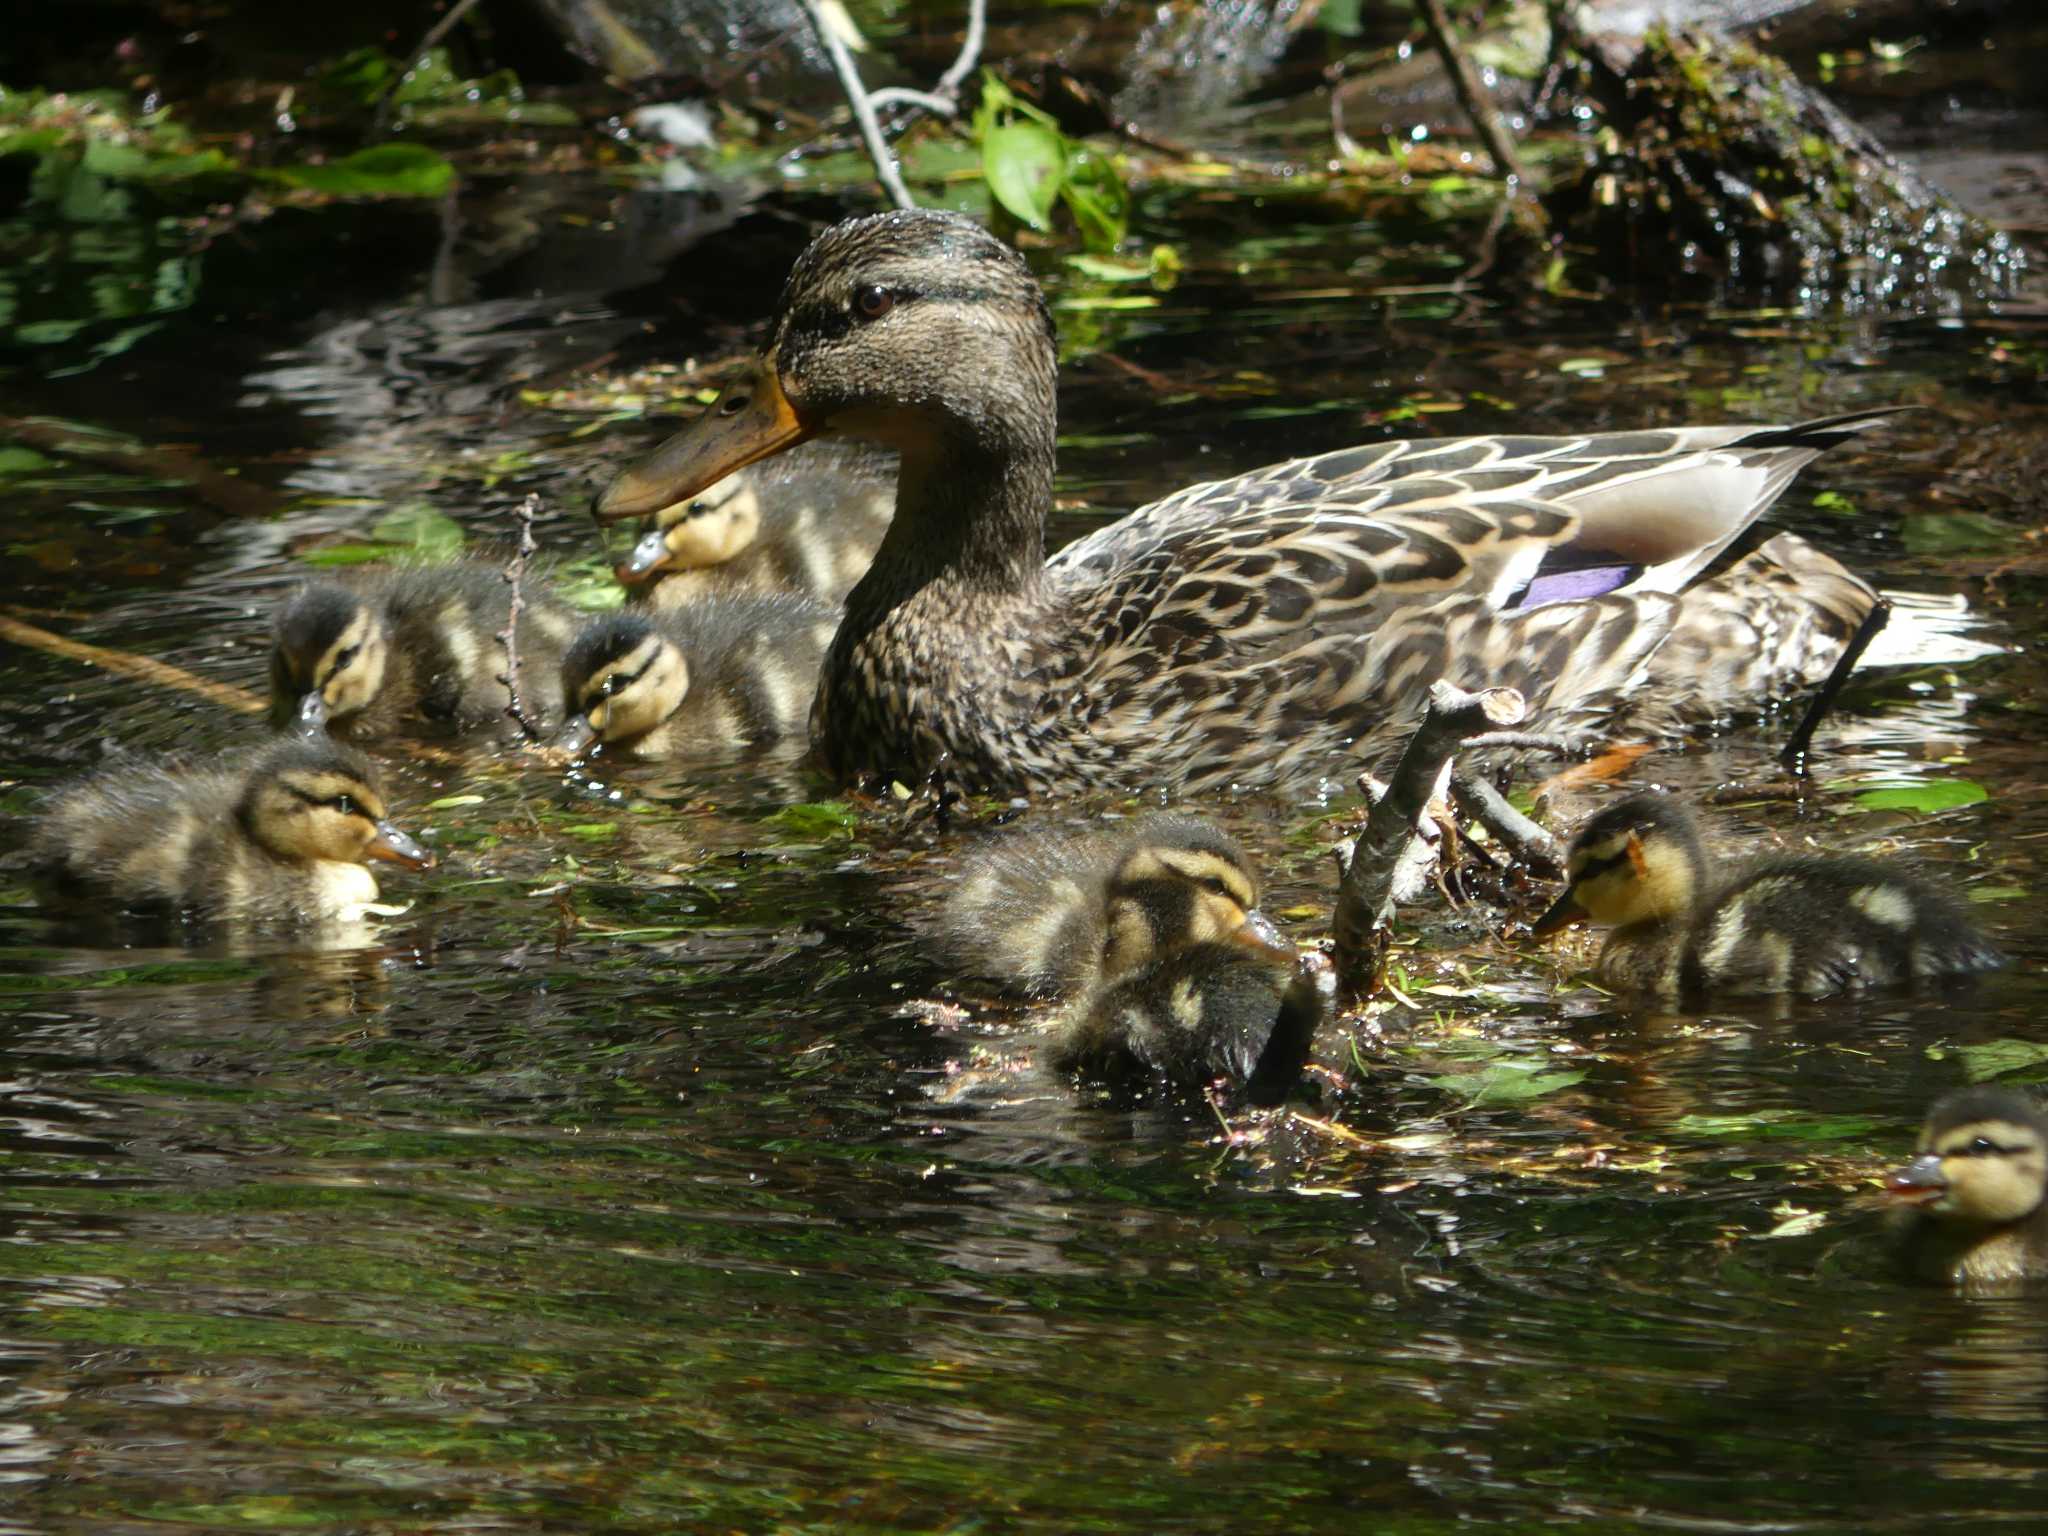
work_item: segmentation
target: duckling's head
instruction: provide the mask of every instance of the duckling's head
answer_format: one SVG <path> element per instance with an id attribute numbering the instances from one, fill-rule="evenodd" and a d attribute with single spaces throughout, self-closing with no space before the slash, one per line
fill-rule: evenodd
<path id="1" fill-rule="evenodd" d="M 1533 927 L 1535 934 L 1549 934 L 1583 917 L 1612 927 L 1670 920 L 1691 910 L 1706 880 L 1705 858 L 1698 828 L 1686 806 L 1672 795 L 1650 792 L 1631 796 L 1593 816 L 1575 836 L 1567 858 L 1567 890 Z"/>
<path id="2" fill-rule="evenodd" d="M 1291 961 L 1294 952 L 1257 909 L 1258 883 L 1240 846 L 1217 828 L 1196 818 L 1166 815 L 1146 818 L 1134 831 L 1134 840 L 1115 866 L 1107 884 L 1103 972 L 1119 976 L 1145 965 L 1161 954 L 1191 944 L 1229 941 L 1278 952 Z"/>
<path id="3" fill-rule="evenodd" d="M 655 526 L 644 535 L 614 573 L 621 584 L 631 587 L 648 582 L 667 572 L 715 566 L 730 561 L 755 542 L 760 533 L 762 517 L 760 490 L 747 470 L 726 477 L 695 498 L 670 504 L 655 514 Z"/>
<path id="4" fill-rule="evenodd" d="M 281 612 L 276 625 L 271 656 L 271 716 L 274 726 L 319 731 L 332 721 L 343 720 L 369 706 L 383 687 L 390 653 L 389 629 L 375 608 L 347 588 L 325 582 L 309 584 L 298 591 Z"/>
<path id="5" fill-rule="evenodd" d="M 1887 1176 L 1888 1191 L 1939 1221 L 1965 1227 L 1999 1227 L 2033 1215 L 2048 1194 L 2048 1112 L 2030 1098 L 2006 1089 L 1979 1085 L 1947 1095 L 1933 1106 L 1921 1131 L 1914 1160 Z"/>
<path id="6" fill-rule="evenodd" d="M 235 815 L 250 839 L 279 859 L 294 863 L 392 861 L 415 868 L 431 868 L 435 861 L 429 851 L 389 821 L 373 765 L 364 755 L 320 736 L 282 741 L 263 754 L 250 769 Z"/>
<path id="7" fill-rule="evenodd" d="M 792 268 L 772 322 L 769 343 L 749 375 L 730 386 L 700 420 L 620 475 L 598 500 L 599 520 L 617 521 L 690 498 L 738 468 L 822 434 L 856 436 L 897 448 L 908 466 L 939 456 L 948 445 L 995 455 L 1034 453 L 1050 463 L 1055 412 L 1056 337 L 1044 296 L 1019 255 L 969 218 L 931 210 L 900 210 L 846 221 L 818 235 Z"/>
<path id="8" fill-rule="evenodd" d="M 679 710 L 690 688 L 690 668 L 683 652 L 642 615 L 622 612 L 608 615 L 589 624 L 574 640 L 562 660 L 562 683 L 569 717 L 552 744 L 557 750 L 579 757 L 594 744 L 626 744 L 659 727 Z"/>

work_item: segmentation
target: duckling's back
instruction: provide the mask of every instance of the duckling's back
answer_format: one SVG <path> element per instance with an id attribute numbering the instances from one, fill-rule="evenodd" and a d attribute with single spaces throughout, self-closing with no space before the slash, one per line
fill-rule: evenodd
<path id="1" fill-rule="evenodd" d="M 1817 996 L 1996 968 L 2003 958 L 1977 929 L 1960 899 L 1922 876 L 1861 857 L 1768 858 L 1741 871 L 1704 905 L 1687 935 L 1676 980 L 1684 992 L 1794 993 Z"/>
<path id="2" fill-rule="evenodd" d="M 110 895 L 126 907 L 163 914 L 213 906 L 213 875 L 222 868 L 235 833 L 234 810 L 241 785 L 238 773 L 183 761 L 117 756 L 94 774 L 58 792 L 44 807 L 30 839 L 29 850 L 50 898 L 62 904 L 103 906 Z"/>
<path id="3" fill-rule="evenodd" d="M 1064 995 L 1092 983 L 1100 967 L 1106 926 L 1106 882 L 1128 839 L 1110 833 L 1032 829 L 1002 834 L 964 858 L 958 880 L 930 921 L 931 933 L 952 962 L 963 969 L 1036 996 Z"/>
<path id="4" fill-rule="evenodd" d="M 799 593 L 721 593 L 657 615 L 656 626 L 679 646 L 689 666 L 689 688 L 672 724 L 676 739 L 711 750 L 770 743 L 801 733 L 809 712 L 825 652 L 837 624 L 837 611 Z"/>
<path id="5" fill-rule="evenodd" d="M 403 691 L 412 693 L 411 713 L 454 729 L 472 728 L 495 719 L 506 707 L 505 654 L 497 636 L 505 627 L 510 609 L 510 588 L 501 566 L 467 558 L 435 564 L 403 565 L 359 577 L 356 590 L 381 603 L 392 629 L 394 654 L 409 671 L 409 688 L 401 684 L 393 703 L 404 704 Z M 560 717 L 560 657 L 574 633 L 576 618 L 539 577 L 522 581 L 522 614 L 518 633 L 521 703 L 529 714 L 551 720 Z"/>

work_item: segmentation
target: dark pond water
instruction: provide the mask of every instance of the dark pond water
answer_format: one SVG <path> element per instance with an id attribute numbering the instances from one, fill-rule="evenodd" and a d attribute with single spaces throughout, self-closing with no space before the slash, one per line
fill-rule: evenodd
<path id="1" fill-rule="evenodd" d="M 1068 347 L 1062 533 L 1196 478 L 1382 435 L 1795 417 L 1898 401 L 1926 409 L 1802 477 L 1778 517 L 1896 587 L 1969 596 L 1991 659 L 1872 675 L 1850 692 L 1805 800 L 1749 798 L 1718 813 L 1738 838 L 1917 854 L 1953 871 L 2017 961 L 2007 974 L 1938 995 L 1679 1015 L 1625 1009 L 1575 978 L 1592 951 L 1509 948 L 1489 906 L 1406 913 L 1393 998 L 1323 1034 L 1314 1089 L 1287 1112 L 1250 1120 L 1108 1106 L 1032 1067 L 1033 1014 L 953 986 L 908 927 L 965 839 L 903 812 L 786 813 L 828 792 L 796 769 L 564 778 L 505 756 L 388 763 L 405 814 L 445 855 L 368 947 L 89 948 L 37 916 L 10 855 L 0 950 L 0 1531 L 1531 1530 L 1861 1531 L 2038 1529 L 2048 1474 L 2048 1313 L 2039 1297 L 1961 1297 L 1896 1282 L 1869 1196 L 1937 1092 L 2047 1055 L 2042 564 L 2048 424 L 2036 310 L 1893 319 L 1615 309 L 1445 288 L 1469 258 L 1396 198 L 1346 217 L 1218 188 L 1147 204 L 1188 267 L 1172 290 L 1106 282 L 1043 254 Z M 29 362 L 0 377 L 0 408 L 183 447 L 231 487 L 24 439 L 7 461 L 8 615 L 239 686 L 260 685 L 270 606 L 303 569 L 294 552 L 420 501 L 494 540 L 529 489 L 546 497 L 542 542 L 573 570 L 599 554 L 578 506 L 591 477 L 654 431 L 611 416 L 629 388 L 678 393 L 649 360 L 724 357 L 765 299 L 757 259 L 699 247 L 680 286 L 599 302 L 583 214 L 612 208 L 643 235 L 673 216 L 590 181 L 478 180 L 460 209 L 481 230 L 516 203 L 553 232 L 509 266 L 478 261 L 452 293 L 435 211 L 290 213 L 208 254 L 199 302 L 117 359 L 66 377 Z M 0 761 L 11 850 L 40 788 L 97 761 L 107 743 L 226 745 L 255 727 L 216 704 L 12 645 L 0 653 Z M 1306 939 L 1328 921 L 1328 848 L 1353 801 L 1219 804 L 1263 858 L 1279 913 Z M 1689 787 L 1777 783 L 1778 720 L 1645 759 L 1637 778 Z M 1950 786 L 1951 809 L 1912 815 L 1857 798 L 1890 784 Z"/>

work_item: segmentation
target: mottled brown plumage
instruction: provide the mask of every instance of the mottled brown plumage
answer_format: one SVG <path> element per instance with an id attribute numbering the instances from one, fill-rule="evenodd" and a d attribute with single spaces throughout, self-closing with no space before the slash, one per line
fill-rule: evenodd
<path id="1" fill-rule="evenodd" d="M 789 275 L 760 365 L 687 431 L 621 476 L 600 501 L 601 517 L 632 516 L 686 496 L 738 467 L 818 435 L 858 436 L 899 452 L 897 514 L 834 639 L 812 716 L 814 750 L 842 778 L 1034 789 L 1110 784 L 1195 789 L 1336 780 L 1404 729 L 1431 681 L 1520 687 L 1553 731 L 1583 732 L 1627 715 L 1656 730 L 1722 714 L 1823 675 L 1875 595 L 1820 552 L 1782 534 L 1712 581 L 1695 580 L 1816 454 L 1870 425 L 1879 412 L 1790 427 L 1685 428 L 1570 438 L 1503 437 L 1377 444 L 1299 460 L 1174 494 L 1044 559 L 1054 462 L 1055 348 L 1049 310 L 1019 256 L 961 217 L 911 210 L 848 221 L 818 236 Z"/>

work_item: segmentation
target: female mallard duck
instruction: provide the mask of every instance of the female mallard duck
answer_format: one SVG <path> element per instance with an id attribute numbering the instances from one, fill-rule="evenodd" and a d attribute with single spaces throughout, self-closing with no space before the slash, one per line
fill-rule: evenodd
<path id="1" fill-rule="evenodd" d="M 782 740 L 800 730 L 836 620 L 835 612 L 799 595 L 733 594 L 703 597 L 686 607 L 663 612 L 623 611 L 592 621 L 574 638 L 561 662 L 560 684 L 568 717 L 551 746 L 578 757 L 600 743 L 608 752 L 649 760 L 728 757 Z"/>
<path id="2" fill-rule="evenodd" d="M 1219 828 L 1192 816 L 1159 812 L 1111 831 L 1012 833 L 972 857 L 932 925 L 936 938 L 963 967 L 1032 993 L 1069 1000 L 1054 1020 L 1050 1062 L 1056 1068 L 1123 1085 L 1162 1083 L 1174 1089 L 1199 1089 L 1220 1078 L 1242 1086 L 1251 1103 L 1278 1102 L 1297 1080 L 1332 992 L 1326 969 L 1297 968 L 1297 955 L 1257 910 L 1258 881 L 1239 845 Z"/>
<path id="3" fill-rule="evenodd" d="M 868 568 L 894 510 L 893 466 L 883 456 L 849 445 L 815 444 L 769 462 L 740 469 L 693 498 L 660 509 L 650 529 L 616 570 L 618 580 L 654 609 L 672 608 L 713 592 L 796 592 L 837 607 Z"/>
<path id="4" fill-rule="evenodd" d="M 2048 1277 L 2048 1114 L 2034 1100 L 2009 1090 L 1980 1085 L 1953 1093 L 1935 1103 L 1920 1134 L 1915 1160 L 1889 1174 L 1886 1187 L 1893 1196 L 1912 1205 L 1901 1220 L 1902 1251 L 1910 1271 L 1921 1278 L 1944 1284 L 1995 1285 Z"/>
<path id="5" fill-rule="evenodd" d="M 689 498 L 738 468 L 820 435 L 867 437 L 899 451 L 897 510 L 868 575 L 850 593 L 811 717 L 814 750 L 843 778 L 1023 789 L 1099 784 L 1178 788 L 1316 781 L 1400 731 L 1431 680 L 1518 686 L 1553 729 L 1585 731 L 1625 712 L 1638 729 L 1709 717 L 1822 676 L 1876 598 L 1867 586 L 1791 535 L 1779 535 L 1709 582 L 1693 582 L 1818 453 L 1871 425 L 1879 411 L 1788 427 L 1692 428 L 1571 437 L 1376 443 L 1183 490 L 1044 558 L 1053 473 L 1056 357 L 1050 311 L 1020 257 L 958 215 L 912 210 L 850 220 L 818 236 L 789 275 L 761 361 L 697 422 L 620 476 L 599 499 L 598 517 L 616 521 Z"/>
<path id="6" fill-rule="evenodd" d="M 366 861 L 387 860 L 415 868 L 430 868 L 435 860 L 415 840 L 389 822 L 373 766 L 360 753 L 318 736 L 279 740 L 250 760 L 246 751 L 226 755 L 217 763 L 123 758 L 57 795 L 42 813 L 30 846 L 59 898 L 205 921 L 257 924 L 304 924 L 359 918 L 380 894 Z"/>
<path id="7" fill-rule="evenodd" d="M 461 561 L 364 571 L 343 581 L 314 581 L 295 592 L 277 618 L 271 657 L 273 721 L 366 741 L 397 734 L 451 734 L 482 727 L 503 716 L 508 702 L 504 649 L 497 637 L 508 622 L 510 591 L 501 569 L 480 561 Z M 523 584 L 519 634 L 522 705 L 531 716 L 559 719 L 557 685 L 562 649 L 573 632 L 577 617 L 531 576 Z"/>
<path id="8" fill-rule="evenodd" d="M 1592 817 L 1574 838 L 1567 860 L 1567 890 L 1533 927 L 1547 935 L 1582 917 L 1614 926 L 1600 957 L 1601 977 L 1612 986 L 1674 997 L 1707 993 L 1825 995 L 1992 968 L 2001 958 L 1971 923 L 1960 900 L 1925 879 L 1868 858 L 1781 856 L 1750 862 L 1720 877 L 1711 872 L 1698 827 L 1687 808 L 1669 794 L 1647 793 L 1630 796 Z"/>

